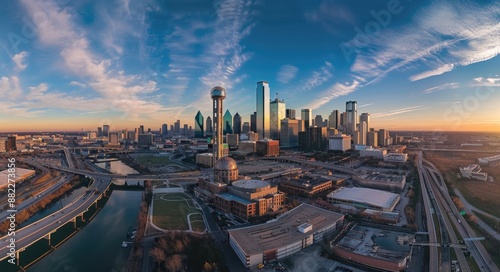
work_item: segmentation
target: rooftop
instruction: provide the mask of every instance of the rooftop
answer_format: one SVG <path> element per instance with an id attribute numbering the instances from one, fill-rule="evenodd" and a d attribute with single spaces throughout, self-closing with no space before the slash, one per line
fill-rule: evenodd
<path id="1" fill-rule="evenodd" d="M 15 182 L 19 181 L 19 180 L 24 178 L 33 174 L 35 174 L 35 170 L 20 168 L 16 167 L 15 170 L 15 178 L 10 178 L 16 181 Z M 8 183 L 8 176 L 9 172 L 8 169 L 7 169 L 0 172 L 0 188 L 6 187 Z"/>
<path id="2" fill-rule="evenodd" d="M 311 232 L 305 233 L 301 233 L 297 227 L 305 223 L 312 225 L 312 233 L 331 225 L 343 218 L 342 214 L 336 213 L 307 204 L 301 204 L 301 205 L 280 216 L 275 220 L 263 224 L 231 230 L 227 231 L 232 236 L 244 252 L 249 255 L 257 254 L 267 250 L 275 249 L 301 240 L 312 234 Z"/>
<path id="3" fill-rule="evenodd" d="M 347 201 L 354 201 L 360 203 L 365 203 L 369 204 L 373 206 L 380 207 L 390 208 L 392 204 L 398 196 L 398 194 L 388 192 L 380 190 L 366 188 L 354 187 L 351 188 L 347 187 L 342 187 L 328 194 L 328 198 L 332 198 Z"/>
<path id="4" fill-rule="evenodd" d="M 245 204 L 249 204 L 253 203 L 253 202 L 238 196 L 230 193 L 225 192 L 223 193 L 218 194 L 218 196 L 226 200 L 231 201 L 231 200 L 239 202 Z"/>
<path id="5" fill-rule="evenodd" d="M 263 188 L 271 185 L 270 184 L 268 181 L 251 179 L 249 180 L 238 180 L 233 182 L 232 185 L 232 186 L 244 189 L 254 189 Z"/>

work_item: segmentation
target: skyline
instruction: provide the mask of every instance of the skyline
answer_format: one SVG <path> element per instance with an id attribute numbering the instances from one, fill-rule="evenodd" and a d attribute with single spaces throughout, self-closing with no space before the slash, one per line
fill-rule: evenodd
<path id="1" fill-rule="evenodd" d="M 92 1 L 73 3 L 64 0 L 39 2 L 32 0 L 1 3 L 0 46 L 0 132 L 71 130 L 93 130 L 107 123 L 113 129 L 130 129 L 143 125 L 156 131 L 164 122 L 171 126 L 177 119 L 194 127 L 194 117 L 199 110 L 205 118 L 211 115 L 210 89 L 218 85 L 228 90 L 224 108 L 242 116 L 242 122 L 249 122 L 256 105 L 255 88 L 258 81 L 268 81 L 273 101 L 277 92 L 287 107 L 297 111 L 311 107 L 314 116 L 321 114 L 325 120 L 333 109 L 345 112 L 345 103 L 351 100 L 358 101 L 358 115 L 367 112 L 371 114 L 371 127 L 392 130 L 413 130 L 500 131 L 500 91 L 499 25 L 500 3 L 493 1 L 464 1 L 458 6 L 452 1 L 385 1 L 376 3 L 331 1 L 285 2 L 222 0 L 214 4 L 203 1 L 111 1 L 103 3 Z"/>

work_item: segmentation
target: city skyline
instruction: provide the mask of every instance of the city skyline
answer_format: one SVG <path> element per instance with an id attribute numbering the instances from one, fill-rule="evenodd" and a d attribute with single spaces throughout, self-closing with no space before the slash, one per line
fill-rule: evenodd
<path id="1" fill-rule="evenodd" d="M 500 34 L 497 17 L 500 11 L 500 3 L 492 1 L 464 1 L 458 6 L 452 1 L 390 1 L 376 3 L 328 1 L 294 2 L 276 1 L 250 1 L 224 0 L 214 4 L 201 1 L 177 2 L 136 1 L 98 2 L 39 1 L 25 0 L 2 5 L 0 61 L 0 132 L 67 131 L 93 130 L 106 124 L 113 129 L 132 129 L 141 125 L 156 131 L 165 123 L 170 126 L 177 120 L 194 127 L 194 117 L 199 110 L 204 117 L 211 116 L 210 88 L 219 85 L 232 94 L 224 101 L 225 109 L 241 115 L 242 122 L 250 122 L 250 114 L 256 111 L 255 83 L 266 80 L 272 92 L 279 93 L 289 109 L 312 109 L 313 116 L 321 115 L 325 120 L 334 109 L 344 113 L 346 101 L 357 101 L 358 113 L 370 112 L 370 127 L 392 130 L 413 130 L 500 131 L 500 111 L 496 108 L 500 101 L 500 62 L 497 38 Z"/>

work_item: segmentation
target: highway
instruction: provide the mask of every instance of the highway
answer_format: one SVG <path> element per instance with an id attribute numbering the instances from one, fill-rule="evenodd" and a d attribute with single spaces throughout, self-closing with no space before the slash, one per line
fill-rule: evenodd
<path id="1" fill-rule="evenodd" d="M 441 261 L 442 271 L 451 271 L 450 247 L 453 248 L 462 272 L 463 271 L 468 272 L 470 269 L 467 261 L 463 252 L 460 248 L 459 242 L 447 214 L 451 213 L 449 205 L 444 199 L 440 190 L 437 186 L 438 183 L 434 176 L 430 173 L 430 169 L 425 165 L 423 168 L 426 185 L 431 189 L 431 194 L 435 204 L 434 209 L 439 220 L 441 233 L 442 244 L 445 244 L 449 247 L 443 247 L 442 252 Z M 454 214 L 451 215 L 455 222 L 454 223 L 459 224 Z"/>
<path id="2" fill-rule="evenodd" d="M 50 187 L 38 193 L 38 195 L 46 196 L 51 194 L 61 187 L 63 185 L 72 178 L 73 174 L 65 177 L 57 177 L 58 181 Z M 38 202 L 43 198 L 41 197 L 32 197 L 18 204 L 17 204 L 16 208 L 17 212 L 19 212 L 24 209 Z M 0 213 L 0 221 L 4 221 L 10 213 L 6 211 Z"/>
<path id="3" fill-rule="evenodd" d="M 437 177 L 433 175 L 430 175 L 435 186 L 434 192 L 445 208 L 446 211 L 451 217 L 457 219 L 452 221 L 460 234 L 464 238 L 477 238 L 476 234 L 465 220 L 461 216 L 458 210 L 454 204 L 448 192 L 443 178 L 441 174 L 433 164 L 427 161 L 424 162 L 431 167 L 425 167 L 430 171 L 437 173 Z M 491 260 L 491 258 L 482 244 L 478 241 L 465 241 L 465 242 L 469 249 L 471 254 L 482 271 L 500 272 L 498 268 Z M 460 220 L 460 223 L 457 221 Z"/>
<path id="4" fill-rule="evenodd" d="M 93 202 L 95 202 L 108 187 L 111 183 L 111 179 L 98 181 L 95 180 L 89 188 L 89 192 L 83 195 L 72 203 L 64 207 L 58 212 L 43 218 L 21 229 L 15 230 L 15 237 L 4 236 L 0 238 L 0 260 L 7 258 L 9 239 L 11 238 L 15 238 L 15 246 L 17 251 L 21 251 L 26 247 L 32 244 L 56 230 L 60 227 L 88 209 Z M 92 190 L 97 190 L 98 194 L 94 194 Z"/>
<path id="5" fill-rule="evenodd" d="M 431 204 L 426 183 L 424 180 L 423 167 L 423 154 L 419 150 L 417 158 L 418 164 L 418 168 L 417 166 L 420 181 L 422 196 L 424 204 L 424 209 L 426 216 L 427 230 L 429 234 L 429 243 L 437 243 L 437 239 L 435 231 L 435 227 L 431 209 Z M 438 272 L 440 267 L 439 262 L 438 248 L 431 246 L 429 249 L 429 266 L 428 271 L 434 272 Z"/>

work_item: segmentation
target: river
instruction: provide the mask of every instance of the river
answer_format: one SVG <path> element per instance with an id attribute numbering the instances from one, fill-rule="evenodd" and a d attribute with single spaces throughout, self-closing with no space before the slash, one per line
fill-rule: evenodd
<path id="1" fill-rule="evenodd" d="M 121 247 L 122 241 L 126 240 L 127 231 L 130 226 L 135 226 L 142 197 L 142 191 L 126 191 L 114 190 L 111 195 L 105 206 L 92 221 L 54 251 L 32 266 L 26 271 L 33 272 L 43 271 L 60 272 L 67 271 L 76 272 L 99 271 L 106 272 L 123 271 L 132 248 L 125 248 Z M 138 172 L 119 161 L 114 161 L 109 164 L 111 172 L 123 174 L 136 173 Z"/>

